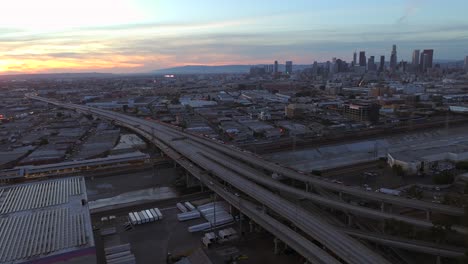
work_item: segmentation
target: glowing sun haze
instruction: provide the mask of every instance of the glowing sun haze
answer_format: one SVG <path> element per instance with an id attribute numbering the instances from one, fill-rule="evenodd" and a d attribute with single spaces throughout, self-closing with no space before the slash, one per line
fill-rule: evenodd
<path id="1" fill-rule="evenodd" d="M 338 57 L 349 61 L 354 50 L 365 50 L 368 54 L 377 56 L 389 54 L 393 43 L 398 45 L 399 59 L 408 59 L 413 49 L 434 48 L 436 59 L 461 59 L 468 54 L 468 2 L 460 0 L 427 0 L 423 1 L 411 0 L 375 1 L 371 0 L 348 1 L 344 0 L 295 0 L 287 2 L 283 0 L 202 0 L 198 1 L 188 0 L 78 0 L 2 0 L 0 20 L 0 73 L 75 72 L 93 71 L 108 72 L 146 72 L 162 68 L 183 65 L 209 65 L 270 63 L 274 60 L 292 60 L 296 63 L 311 64 L 314 60 L 323 61 Z"/>

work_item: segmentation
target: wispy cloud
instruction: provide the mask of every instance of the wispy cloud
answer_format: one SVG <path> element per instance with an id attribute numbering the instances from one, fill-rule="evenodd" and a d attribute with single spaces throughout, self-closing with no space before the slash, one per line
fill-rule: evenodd
<path id="1" fill-rule="evenodd" d="M 425 24 L 417 25 L 409 23 L 409 19 L 419 8 L 421 1 L 411 0 L 397 23 L 336 25 L 304 22 L 301 27 L 286 27 L 277 21 L 287 21 L 290 14 L 215 21 L 195 22 L 174 22 L 134 23 L 100 26 L 88 26 L 48 31 L 26 30 L 11 28 L 0 28 L 0 72 L 27 71 L 32 72 L 70 70 L 80 71 L 89 70 L 97 70 L 117 72 L 140 72 L 179 65 L 192 64 L 244 64 L 266 63 L 276 59 L 281 60 L 291 59 L 298 63 L 310 63 L 314 60 L 329 60 L 333 57 L 349 58 L 355 49 L 366 49 L 369 53 L 377 55 L 384 54 L 395 42 L 399 47 L 399 58 L 408 56 L 412 48 L 437 47 L 436 55 L 440 58 L 454 58 L 468 53 L 468 23 L 434 24 Z M 309 19 L 302 13 L 298 13 L 302 19 Z"/>
<path id="2" fill-rule="evenodd" d="M 419 0 L 407 0 L 403 15 L 397 20 L 397 24 L 401 24 L 407 21 L 409 17 L 416 13 L 423 3 L 423 1 Z"/>

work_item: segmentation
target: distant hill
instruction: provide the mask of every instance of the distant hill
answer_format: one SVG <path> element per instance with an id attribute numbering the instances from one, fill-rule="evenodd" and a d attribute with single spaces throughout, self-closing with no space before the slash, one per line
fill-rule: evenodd
<path id="1" fill-rule="evenodd" d="M 33 74 L 12 74 L 0 75 L 0 79 L 16 79 L 20 80 L 37 79 L 67 79 L 90 78 L 95 78 L 112 77 L 116 75 L 109 73 L 104 73 L 90 72 L 88 73 L 55 73 Z"/>
<path id="2" fill-rule="evenodd" d="M 188 65 L 186 66 L 182 66 L 157 70 L 156 69 L 155 73 L 164 74 L 198 74 L 219 73 L 248 73 L 250 69 L 251 65 L 225 65 L 215 66 L 193 65 Z"/>

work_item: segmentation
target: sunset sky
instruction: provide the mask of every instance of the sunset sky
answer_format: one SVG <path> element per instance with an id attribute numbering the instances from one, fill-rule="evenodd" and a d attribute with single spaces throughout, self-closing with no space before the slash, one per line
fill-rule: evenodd
<path id="1" fill-rule="evenodd" d="M 364 0 L 351 1 L 347 0 L 198 0 L 78 0 L 2 0 L 0 19 L 0 74 L 50 72 L 79 72 L 92 71 L 121 73 L 126 72 L 146 72 L 163 68 L 185 65 L 200 65 L 249 64 L 271 63 L 275 59 L 280 61 L 291 60 L 299 64 L 311 64 L 314 60 L 323 61 L 336 57 L 349 61 L 354 51 L 365 50 L 368 55 L 389 56 L 392 44 L 397 44 L 399 59 L 408 59 L 413 49 L 435 48 L 435 59 L 463 59 L 468 53 L 468 0 L 390 0 L 386 1 Z"/>

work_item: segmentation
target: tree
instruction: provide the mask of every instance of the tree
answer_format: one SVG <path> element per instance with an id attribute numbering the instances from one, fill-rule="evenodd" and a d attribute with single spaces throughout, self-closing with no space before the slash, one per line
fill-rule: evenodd
<path id="1" fill-rule="evenodd" d="M 445 239 L 446 235 L 446 233 L 442 226 L 441 226 L 437 224 L 433 224 L 435 225 L 431 228 L 431 232 L 433 239 L 434 237 L 435 242 L 440 243 Z"/>
<path id="2" fill-rule="evenodd" d="M 177 97 L 176 97 L 171 100 L 171 104 L 180 104 L 179 98 Z"/>
<path id="3" fill-rule="evenodd" d="M 423 197 L 423 193 L 422 190 L 421 190 L 414 185 L 413 186 L 409 188 L 407 192 L 410 197 L 415 197 L 413 198 L 421 199 Z"/>
<path id="4" fill-rule="evenodd" d="M 47 145 L 49 143 L 48 140 L 49 139 L 44 138 L 42 140 L 41 138 L 39 145 L 43 146 L 41 145 Z"/>
<path id="5" fill-rule="evenodd" d="M 398 176 L 404 176 L 405 174 L 405 172 L 402 166 L 400 165 L 396 164 L 392 166 L 392 169 L 394 173 Z"/>
<path id="6" fill-rule="evenodd" d="M 468 170 L 468 161 L 459 161 L 461 162 L 457 162 L 456 165 L 456 169 L 461 170 Z"/>
<path id="7" fill-rule="evenodd" d="M 433 177 L 433 182 L 436 184 L 449 184 L 453 183 L 454 179 L 454 174 L 448 171 L 445 171 L 435 175 Z"/>

